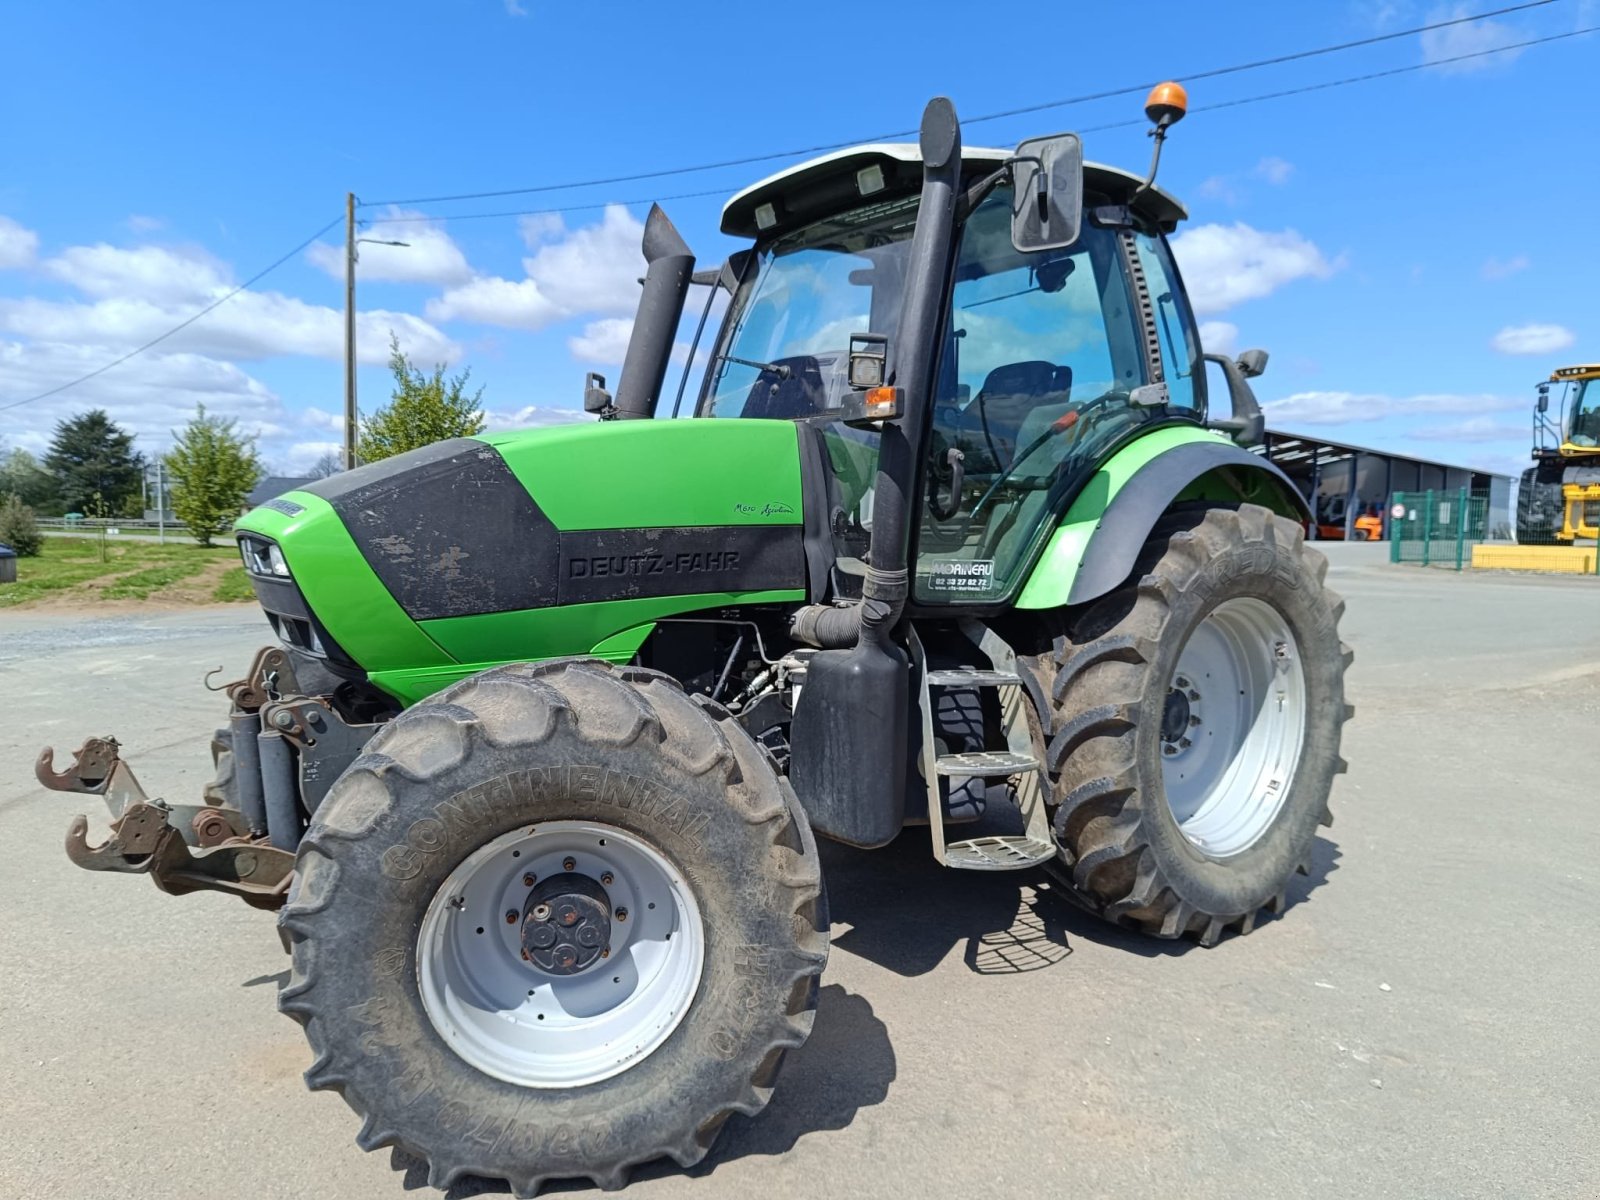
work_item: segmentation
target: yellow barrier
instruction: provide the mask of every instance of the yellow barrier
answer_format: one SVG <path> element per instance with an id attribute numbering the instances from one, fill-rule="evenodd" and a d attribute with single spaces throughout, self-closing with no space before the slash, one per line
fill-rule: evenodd
<path id="1" fill-rule="evenodd" d="M 1596 574 L 1596 546 L 1533 546 L 1502 544 L 1477 544 L 1472 547 L 1471 567 L 1479 569 L 1498 569 L 1583 574 Z"/>

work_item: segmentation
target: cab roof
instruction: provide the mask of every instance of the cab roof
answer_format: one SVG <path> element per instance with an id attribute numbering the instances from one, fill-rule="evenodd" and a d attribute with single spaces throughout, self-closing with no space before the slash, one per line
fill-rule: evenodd
<path id="1" fill-rule="evenodd" d="M 851 147 L 824 155 L 769 176 L 734 195 L 724 206 L 720 230 L 727 235 L 751 238 L 800 226 L 867 196 L 889 199 L 917 190 L 921 183 L 921 150 L 915 143 L 879 143 Z M 1127 171 L 1098 163 L 1084 162 L 1084 192 L 1113 204 L 1131 203 L 1144 179 Z M 1154 186 L 1140 195 L 1134 207 L 1170 233 L 1189 214 L 1182 204 L 1170 194 Z M 964 147 L 963 168 L 972 173 L 994 168 L 1013 155 L 1013 151 L 995 148 Z M 882 171 L 883 186 L 863 195 L 858 174 L 875 166 Z M 776 220 L 765 229 L 758 227 L 756 209 L 771 202 Z"/>
<path id="2" fill-rule="evenodd" d="M 1551 382 L 1582 379 L 1600 378 L 1600 364 L 1581 364 L 1554 369 L 1550 377 Z"/>

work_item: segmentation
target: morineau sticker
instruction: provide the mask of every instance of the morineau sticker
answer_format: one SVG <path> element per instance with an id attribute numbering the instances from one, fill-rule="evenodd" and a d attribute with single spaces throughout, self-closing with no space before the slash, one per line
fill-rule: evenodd
<path id="1" fill-rule="evenodd" d="M 986 592 L 992 588 L 994 576 L 994 564 L 992 560 L 970 561 L 940 561 L 932 563 L 927 579 L 930 590 L 945 592 Z"/>

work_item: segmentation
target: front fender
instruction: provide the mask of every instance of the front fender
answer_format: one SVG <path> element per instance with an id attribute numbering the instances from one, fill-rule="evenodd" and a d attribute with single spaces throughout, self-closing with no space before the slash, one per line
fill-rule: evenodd
<path id="1" fill-rule="evenodd" d="M 1116 588 L 1128 577 L 1150 532 L 1162 514 L 1178 500 L 1193 499 L 1259 503 L 1295 520 L 1309 520 L 1310 510 L 1296 486 L 1274 463 L 1216 436 L 1195 429 L 1182 438 L 1160 436 L 1179 432 L 1166 429 L 1123 448 L 1103 465 L 1078 496 L 1059 525 L 1019 597 L 1017 608 L 1044 609 L 1088 602 Z"/>

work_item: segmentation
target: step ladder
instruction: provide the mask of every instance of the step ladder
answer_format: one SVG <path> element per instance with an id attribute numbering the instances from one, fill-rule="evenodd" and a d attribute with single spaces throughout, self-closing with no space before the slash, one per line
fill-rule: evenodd
<path id="1" fill-rule="evenodd" d="M 941 864 L 958 869 L 996 871 L 1027 869 L 1052 860 L 1056 853 L 1046 810 L 1049 782 L 1028 718 L 1028 702 L 1017 673 L 1014 650 L 990 629 L 975 622 L 962 625 L 991 666 L 930 670 L 914 628 L 909 633 L 909 645 L 917 677 L 922 727 L 922 768 L 928 791 L 928 813 L 934 856 Z M 1011 779 L 1025 826 L 1022 835 L 989 836 L 946 842 L 944 830 L 944 804 L 940 787 L 941 778 Z M 1007 749 L 940 754 L 934 738 L 932 692 L 936 688 L 997 688 Z"/>

